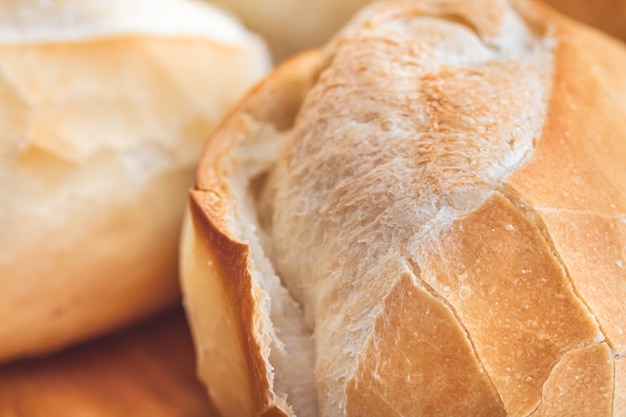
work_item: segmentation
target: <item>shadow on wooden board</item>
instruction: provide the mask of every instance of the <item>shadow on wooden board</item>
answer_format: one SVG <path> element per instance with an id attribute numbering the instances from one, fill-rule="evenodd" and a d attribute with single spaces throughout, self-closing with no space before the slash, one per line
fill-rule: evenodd
<path id="1" fill-rule="evenodd" d="M 47 358 L 22 361 L 0 367 L 0 417 L 212 417 L 216 415 L 195 375 L 193 348 L 182 309 L 176 309 L 138 326 L 112 336 L 74 348 Z"/>

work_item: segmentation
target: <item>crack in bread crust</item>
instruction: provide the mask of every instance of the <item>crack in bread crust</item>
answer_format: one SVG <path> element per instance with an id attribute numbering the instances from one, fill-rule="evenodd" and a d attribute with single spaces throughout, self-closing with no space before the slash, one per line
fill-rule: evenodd
<path id="1" fill-rule="evenodd" d="M 604 341 L 594 344 L 572 349 L 563 353 L 553 367 L 543 387 L 543 393 L 541 401 L 533 411 L 527 417 L 546 417 L 563 414 L 567 408 L 564 403 L 581 401 L 588 404 L 581 404 L 577 415 L 592 417 L 599 414 L 604 415 L 603 411 L 608 415 L 613 415 L 615 392 L 614 386 L 615 380 L 615 363 L 607 360 L 607 352 L 611 349 Z M 566 368 L 572 368 L 572 356 L 585 356 L 585 352 L 589 355 L 587 359 L 595 362 L 592 366 L 578 367 L 577 371 L 582 371 L 583 375 L 577 375 L 573 378 L 576 382 L 574 387 L 570 386 L 566 393 L 569 397 L 554 395 L 550 396 L 547 391 L 554 390 L 553 386 L 558 384 L 559 371 L 563 372 L 563 362 L 569 362 Z M 601 397 L 606 396 L 606 391 L 609 391 L 609 403 Z M 589 370 L 596 373 L 596 375 L 589 375 Z M 551 399 L 553 404 L 548 404 L 547 399 Z M 545 406 L 549 411 L 541 410 Z M 551 405 L 553 409 L 549 410 Z"/>
<path id="2" fill-rule="evenodd" d="M 419 281 L 419 284 L 425 288 L 428 292 L 431 295 L 448 308 L 453 314 L 456 319 L 458 324 L 465 334 L 470 345 L 475 359 L 478 363 L 481 370 L 482 370 L 489 381 L 491 386 L 498 397 L 499 402 L 504 406 L 502 399 L 494 384 L 492 378 L 487 371 L 477 351 L 476 347 L 469 331 L 461 319 L 457 311 L 447 298 L 442 296 L 438 293 L 425 281 L 421 277 L 421 269 L 414 258 L 409 257 L 405 257 L 406 262 L 408 263 L 415 279 Z"/>
<path id="3" fill-rule="evenodd" d="M 583 304 L 589 313 L 589 317 L 592 317 L 594 322 L 598 327 L 605 341 L 613 351 L 614 347 L 603 328 L 602 324 L 597 319 L 596 314 L 577 288 L 566 263 L 562 258 L 551 236 L 549 229 L 538 212 L 531 206 L 509 186 L 505 185 L 501 189 L 503 196 L 509 200 L 512 205 L 516 206 L 523 215 L 539 229 L 542 234 L 546 244 L 555 260 L 560 264 L 571 286 L 572 290 L 581 304 Z"/>

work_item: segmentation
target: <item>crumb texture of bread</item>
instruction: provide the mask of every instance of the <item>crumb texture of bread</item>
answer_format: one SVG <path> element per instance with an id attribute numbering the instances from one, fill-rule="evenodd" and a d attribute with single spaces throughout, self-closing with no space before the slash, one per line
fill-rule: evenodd
<path id="1" fill-rule="evenodd" d="M 251 366 L 244 380 L 261 405 L 278 407 L 288 416 L 619 416 L 626 404 L 623 331 L 626 324 L 626 196 L 623 185 L 626 180 L 626 88 L 624 47 L 559 15 L 540 3 L 521 1 L 394 0 L 367 6 L 322 52 L 288 61 L 252 93 L 214 136 L 200 164 L 195 193 L 219 196 L 220 212 L 208 206 L 191 212 L 197 225 L 193 232 L 209 237 L 218 232 L 245 247 L 247 261 L 234 278 L 217 274 L 212 285 L 228 288 L 240 279 L 252 284 L 247 294 L 229 292 L 254 306 L 254 314 L 239 310 L 245 360 L 265 367 L 260 379 Z M 190 302 L 190 317 L 209 317 L 211 307 Z M 316 397 L 318 409 L 306 407 Z M 266 409 L 255 405 L 256 416 Z"/>

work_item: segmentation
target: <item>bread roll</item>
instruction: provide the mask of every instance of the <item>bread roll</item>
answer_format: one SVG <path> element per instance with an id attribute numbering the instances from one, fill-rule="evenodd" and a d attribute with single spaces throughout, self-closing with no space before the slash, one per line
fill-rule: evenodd
<path id="1" fill-rule="evenodd" d="M 284 64 L 251 93 L 213 136 L 199 166 L 195 187 L 191 192 L 182 243 L 183 291 L 195 338 L 200 374 L 222 416 L 618 416 L 626 409 L 626 192 L 626 75 L 626 50 L 622 44 L 560 16 L 541 3 L 503 0 L 394 0 L 369 6 L 323 50 L 298 57 Z"/>
<path id="2" fill-rule="evenodd" d="M 268 55 L 263 44 L 229 16 L 204 4 L 178 0 L 57 0 L 53 1 L 17 0 L 0 4 L 0 222 L 0 361 L 55 349 L 129 323 L 174 303 L 179 297 L 177 278 L 177 247 L 185 193 L 192 182 L 195 164 L 212 126 L 230 104 L 268 68 Z"/>
<path id="3" fill-rule="evenodd" d="M 267 39 L 276 59 L 282 60 L 299 51 L 323 45 L 352 15 L 359 8 L 372 1 L 370 0 L 265 0 L 261 1 L 239 0 L 209 0 L 210 2 L 225 8 L 240 17 L 244 23 Z"/>

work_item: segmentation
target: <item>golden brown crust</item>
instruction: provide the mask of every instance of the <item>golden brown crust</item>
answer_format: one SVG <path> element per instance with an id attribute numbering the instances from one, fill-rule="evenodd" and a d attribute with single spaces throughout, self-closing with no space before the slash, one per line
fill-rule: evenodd
<path id="1" fill-rule="evenodd" d="M 626 337 L 624 329 L 624 318 L 626 314 L 626 268 L 623 245 L 626 240 L 626 224 L 623 216 L 615 216 L 545 208 L 540 213 L 550 232 L 557 252 L 567 266 L 576 290 L 591 310 L 599 319 L 603 331 L 615 351 L 626 351 Z"/>
<path id="2" fill-rule="evenodd" d="M 350 416 L 388 416 L 405 415 L 444 416 L 505 416 L 506 412 L 497 392 L 478 357 L 464 328 L 459 325 L 458 318 L 445 300 L 422 287 L 416 282 L 417 278 L 399 268 L 398 273 L 403 276 L 385 300 L 385 307 L 379 316 L 373 333 L 364 352 L 360 355 L 358 368 L 347 389 L 346 414 Z M 411 358 L 407 357 L 407 352 L 413 352 Z"/>
<path id="3" fill-rule="evenodd" d="M 613 416 L 617 417 L 621 417 L 625 415 L 626 407 L 626 361 L 623 356 L 614 362 L 615 371 L 614 380 L 614 390 L 615 388 L 613 399 Z"/>
<path id="4" fill-rule="evenodd" d="M 626 382 L 623 370 L 624 334 L 626 311 L 623 301 L 626 297 L 626 275 L 623 271 L 626 241 L 624 222 L 626 210 L 626 196 L 623 185 L 626 180 L 626 126 L 623 122 L 626 92 L 626 79 L 623 75 L 623 69 L 626 65 L 626 51 L 624 47 L 592 31 L 573 24 L 549 10 L 543 10 L 555 23 L 556 34 L 560 41 L 555 51 L 556 63 L 553 89 L 544 131 L 533 159 L 509 178 L 509 184 L 531 204 L 536 207 L 554 243 L 555 249 L 569 273 L 575 290 L 597 320 L 612 354 L 608 359 L 614 366 L 614 384 L 613 415 L 621 415 L 624 405 L 624 386 Z M 573 410 L 587 410 L 587 415 L 600 415 L 601 411 L 585 409 L 578 400 L 570 403 Z M 554 183 L 545 178 L 558 178 Z"/>
<path id="5" fill-rule="evenodd" d="M 523 416 L 535 409 L 545 395 L 542 388 L 552 369 L 564 353 L 579 346 L 596 343 L 603 338 L 597 325 L 572 287 L 569 278 L 539 228 L 526 218 L 522 210 L 498 192 L 482 206 L 462 220 L 458 220 L 442 239 L 446 242 L 436 246 L 418 260 L 426 282 L 450 286 L 453 290 L 443 293 L 458 316 L 460 325 L 466 328 L 480 358 L 504 402 L 508 416 Z"/>
<path id="6" fill-rule="evenodd" d="M 233 415 L 239 413 L 250 413 L 255 405 L 263 402 L 259 395 L 268 389 L 267 382 L 263 388 L 265 369 L 258 369 L 265 364 L 255 356 L 254 339 L 247 335 L 254 334 L 253 318 L 254 312 L 254 303 L 251 286 L 251 281 L 248 277 L 248 250 L 246 245 L 239 242 L 223 232 L 226 228 L 221 219 L 225 219 L 224 207 L 220 207 L 222 201 L 215 196 L 192 191 L 189 200 L 190 217 L 193 223 L 193 235 L 197 248 L 194 254 L 194 262 L 198 258 L 204 258 L 215 274 L 211 283 L 210 292 L 224 298 L 223 305 L 213 306 L 225 308 L 227 318 L 222 318 L 222 327 L 235 327 L 231 332 L 223 330 L 219 336 L 223 348 L 229 350 L 229 355 L 235 358 L 241 355 L 241 361 L 236 361 L 239 368 L 237 372 L 229 372 L 229 375 L 221 374 L 200 376 L 211 378 L 245 377 L 244 381 L 238 381 L 236 389 L 234 387 L 223 394 L 215 394 L 217 401 L 230 403 L 226 407 L 221 403 L 217 405 L 224 415 Z M 213 351 L 210 361 L 216 361 L 216 355 Z M 209 218 L 205 213 L 211 213 Z"/>
<path id="7" fill-rule="evenodd" d="M 626 66 L 626 50 L 624 45 L 609 41 L 603 36 L 581 26 L 574 24 L 543 6 L 546 17 L 554 22 L 555 36 L 559 41 L 555 49 L 555 71 L 550 103 L 542 137 L 534 154 L 532 161 L 511 176 L 508 182 L 533 205 L 537 206 L 609 213 L 626 213 L 626 196 L 623 191 L 626 175 L 623 162 L 626 158 L 626 128 L 620 115 L 626 95 L 626 79 L 623 75 L 623 70 Z M 555 184 L 544 178 L 559 178 L 558 191 L 555 193 Z"/>
<path id="8" fill-rule="evenodd" d="M 543 400 L 531 417 L 546 417 L 572 415 L 589 417 L 619 415 L 621 409 L 614 407 L 613 402 L 614 388 L 614 371 L 610 348 L 605 343 L 581 348 L 565 353 L 553 369 L 543 387 Z"/>

